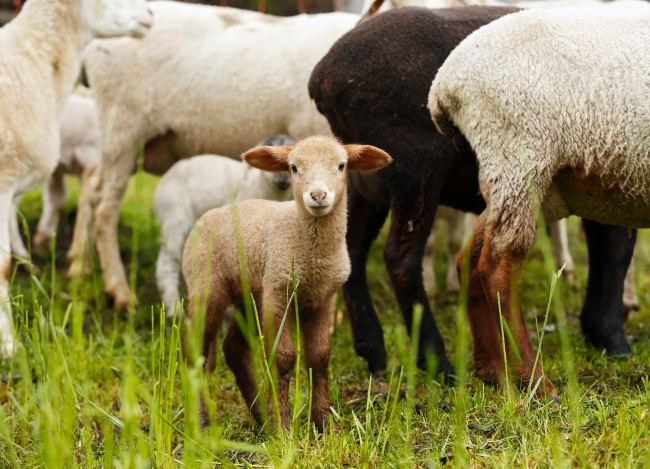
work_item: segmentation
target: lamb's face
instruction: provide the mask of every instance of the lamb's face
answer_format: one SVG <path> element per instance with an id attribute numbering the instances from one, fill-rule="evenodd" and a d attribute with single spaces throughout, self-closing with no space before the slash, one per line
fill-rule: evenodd
<path id="1" fill-rule="evenodd" d="M 242 155 L 243 160 L 252 166 L 263 170 L 276 172 L 289 170 L 294 198 L 311 216 L 320 217 L 327 215 L 346 197 L 347 174 L 349 170 L 366 171 L 375 171 L 389 164 L 392 160 L 388 154 L 378 148 L 367 145 L 342 145 L 335 138 L 328 136 L 314 136 L 303 139 L 292 146 L 265 146 L 252 149 Z"/>
<path id="2" fill-rule="evenodd" d="M 80 5 L 83 22 L 93 37 L 103 38 L 123 36 L 143 37 L 153 25 L 153 16 L 145 0 L 77 0 Z"/>
<path id="3" fill-rule="evenodd" d="M 338 202 L 341 196 L 346 193 L 347 169 L 348 155 L 344 147 L 333 139 L 306 139 L 297 143 L 288 156 L 288 160 L 295 200 L 301 201 L 306 211 L 313 216 L 317 217 L 326 215 L 331 212 Z"/>

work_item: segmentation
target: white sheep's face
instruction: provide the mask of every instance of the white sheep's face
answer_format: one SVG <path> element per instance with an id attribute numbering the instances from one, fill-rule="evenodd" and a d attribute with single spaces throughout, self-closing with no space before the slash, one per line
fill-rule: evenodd
<path id="1" fill-rule="evenodd" d="M 366 145 L 341 145 L 334 137 L 324 136 L 313 136 L 299 141 L 292 147 L 283 146 L 277 147 L 258 147 L 247 152 L 241 157 L 248 163 L 255 167 L 269 171 L 290 170 L 294 198 L 311 216 L 318 217 L 328 215 L 346 195 L 347 174 L 349 170 L 372 171 L 379 169 L 391 162 L 390 156 L 378 148 Z"/>
<path id="2" fill-rule="evenodd" d="M 153 15 L 147 4 L 146 0 L 77 0 L 80 5 L 82 20 L 92 36 L 98 38 L 107 38 L 121 36 L 143 37 L 149 30 L 153 23 Z"/>

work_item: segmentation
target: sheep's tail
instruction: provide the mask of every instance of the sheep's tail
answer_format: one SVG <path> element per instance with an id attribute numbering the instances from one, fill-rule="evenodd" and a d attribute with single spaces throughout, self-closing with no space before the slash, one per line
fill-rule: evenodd
<path id="1" fill-rule="evenodd" d="M 456 128 L 450 116 L 449 107 L 443 101 L 443 97 L 438 93 L 436 91 L 435 84 L 431 90 L 429 98 L 429 108 L 432 119 L 439 133 L 450 136 L 456 133 Z"/>
<path id="2" fill-rule="evenodd" d="M 364 22 L 374 15 L 384 3 L 384 0 L 374 0 L 373 2 L 366 13 L 361 17 L 357 24 L 358 25 Z"/>

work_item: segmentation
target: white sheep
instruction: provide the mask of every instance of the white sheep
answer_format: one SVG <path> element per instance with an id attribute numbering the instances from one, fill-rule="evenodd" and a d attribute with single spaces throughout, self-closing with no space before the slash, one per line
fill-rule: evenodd
<path id="1" fill-rule="evenodd" d="M 154 195 L 154 209 L 161 228 L 161 245 L 156 265 L 156 278 L 158 289 L 165 305 L 167 317 L 173 316 L 176 303 L 179 298 L 178 290 L 181 267 L 182 251 L 188 234 L 198 219 L 208 210 L 226 205 L 233 202 L 251 199 L 266 199 L 280 201 L 291 200 L 292 194 L 288 172 L 271 172 L 263 171 L 227 157 L 212 155 L 201 155 L 177 162 L 160 180 Z M 289 136 L 279 135 L 261 142 L 258 146 L 287 146 L 295 143 Z"/>
<path id="2" fill-rule="evenodd" d="M 12 202 L 15 196 L 44 182 L 58 164 L 59 140 L 57 119 L 79 73 L 81 52 L 93 37 L 106 37 L 122 35 L 143 36 L 152 24 L 152 17 L 145 0 L 113 0 L 109 2 L 102 0 L 30 0 L 15 19 L 0 30 L 0 149 L 0 164 L 2 171 L 0 178 L 0 352 L 6 356 L 14 351 L 15 345 L 8 288 L 10 265 L 10 217 L 16 216 Z"/>
<path id="3" fill-rule="evenodd" d="M 229 305 L 242 306 L 243 295 L 242 270 L 246 271 L 248 280 L 264 329 L 272 327 L 267 335 L 269 351 L 279 330 L 276 360 L 279 378 L 278 395 L 280 423 L 286 428 L 289 423 L 288 391 L 296 355 L 290 336 L 289 323 L 294 323 L 293 301 L 287 304 L 287 285 L 294 272 L 300 280 L 297 289 L 298 314 L 307 367 L 312 369 L 313 395 L 310 420 L 320 429 L 326 424 L 331 413 L 327 385 L 327 369 L 329 357 L 329 327 L 333 317 L 335 296 L 338 289 L 348 278 L 350 266 L 345 237 L 347 222 L 347 176 L 349 171 L 374 171 L 384 166 L 392 160 L 386 153 L 372 146 L 360 145 L 342 145 L 331 136 L 315 136 L 298 141 L 294 147 L 258 147 L 247 152 L 241 157 L 250 165 L 269 171 L 290 171 L 295 201 L 282 202 L 251 200 L 212 210 L 203 215 L 188 237 L 183 256 L 183 274 L 189 294 L 188 318 L 204 333 L 201 349 L 209 364 L 217 333 Z M 232 321 L 223 346 L 226 363 L 235 375 L 237 383 L 252 414 L 258 422 L 262 421 L 247 339 L 236 321 Z M 286 307 L 289 311 L 287 325 L 280 330 Z M 202 421 L 207 424 L 207 416 L 202 405 Z M 240 266 L 240 253 L 247 262 Z"/>
<path id="4" fill-rule="evenodd" d="M 147 37 L 137 46 L 125 40 L 95 41 L 86 51 L 84 63 L 87 77 L 97 103 L 103 151 L 99 174 L 99 192 L 94 221 L 97 249 L 102 267 L 106 292 L 114 297 L 116 306 L 128 305 L 129 291 L 117 241 L 118 207 L 128 180 L 135 166 L 138 144 L 146 141 L 144 169 L 161 174 L 180 158 L 209 153 L 235 157 L 269 135 L 286 134 L 299 138 L 314 134 L 331 133 L 328 124 L 308 96 L 307 85 L 311 70 L 333 43 L 356 23 L 358 15 L 339 12 L 283 18 L 230 8 L 159 1 L 148 3 L 156 15 L 156 23 Z"/>
<path id="5" fill-rule="evenodd" d="M 452 126 L 460 130 L 471 144 L 478 158 L 480 187 L 487 204 L 475 231 L 470 262 L 470 303 L 468 307 L 474 338 L 475 366 L 480 377 L 488 381 L 500 381 L 504 375 L 504 362 L 500 343 L 499 311 L 495 302 L 499 293 L 501 312 L 512 330 L 522 362 L 512 363 L 515 376 L 522 381 L 535 383 L 543 377 L 541 367 L 534 368 L 535 359 L 518 303 L 519 283 L 510 284 L 522 271 L 522 263 L 535 238 L 536 220 L 540 207 L 548 221 L 574 214 L 603 223 L 632 227 L 650 227 L 650 93 L 647 62 L 650 55 L 650 6 L 638 2 L 620 3 L 595 7 L 521 11 L 502 18 L 470 34 L 448 57 L 431 85 L 428 107 L 439 130 L 449 132 Z M 622 328 L 622 317 L 612 317 L 610 323 L 588 325 L 609 351 L 629 351 Z M 538 390 L 551 396 L 556 391 L 546 378 Z M 608 335 L 608 329 L 616 329 L 615 335 Z"/>

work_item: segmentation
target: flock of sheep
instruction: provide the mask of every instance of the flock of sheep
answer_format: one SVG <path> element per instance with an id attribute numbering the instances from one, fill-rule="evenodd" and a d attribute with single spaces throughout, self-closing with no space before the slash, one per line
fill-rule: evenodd
<path id="1" fill-rule="evenodd" d="M 296 276 L 300 329 L 304 337 L 306 362 L 313 372 L 312 422 L 322 429 L 330 415 L 327 381 L 330 330 L 336 293 L 341 287 L 357 350 L 378 378 L 388 363 L 381 328 L 368 288 L 365 269 L 370 246 L 391 212 L 384 260 L 409 332 L 416 306 L 423 310 L 417 360 L 422 367 L 434 353 L 440 373 L 454 376 L 424 288 L 423 259 L 439 204 L 479 215 L 468 248 L 458 256 L 458 269 L 469 258 L 469 313 L 476 375 L 488 383 L 503 383 L 507 361 L 518 380 L 534 389 L 539 397 L 556 397 L 556 390 L 535 359 L 518 300 L 523 261 L 534 240 L 538 214 L 551 223 L 573 214 L 583 217 L 591 269 L 581 322 L 587 340 L 613 355 L 630 352 L 623 330 L 624 311 L 636 305 L 634 293 L 624 307 L 623 296 L 638 227 L 650 227 L 650 165 L 644 161 L 650 112 L 646 44 L 650 44 L 650 6 L 640 2 L 524 10 L 511 6 L 468 6 L 442 9 L 403 7 L 368 17 L 343 12 L 282 18 L 230 8 L 142 0 L 29 0 L 20 14 L 0 31 L 0 99 L 9 113 L 0 113 L 0 350 L 7 357 L 16 351 L 9 284 L 10 256 L 29 258 L 19 233 L 15 206 L 23 192 L 48 182 L 33 250 L 47 251 L 65 195 L 63 174 L 74 173 L 83 180 L 70 257 L 69 275 L 83 274 L 90 243 L 97 249 L 107 294 L 122 308 L 132 302 L 117 239 L 119 205 L 143 141 L 145 170 L 162 175 L 153 201 L 163 237 L 155 275 L 167 314 L 184 313 L 192 327 L 200 326 L 207 369 L 214 366 L 215 339 L 230 306 L 244 307 L 243 293 L 250 287 L 261 321 L 277 341 L 279 424 L 289 425 L 288 386 L 297 356 L 284 321 L 288 281 Z M 255 419 L 263 420 L 247 341 L 237 322 L 232 320 L 223 346 L 225 358 Z M 555 225 L 558 262 L 570 262 L 564 225 Z M 500 313 L 508 323 L 517 351 L 501 343 Z M 184 312 L 180 310 L 180 266 L 189 295 Z M 71 92 L 81 69 L 89 90 Z M 449 217 L 460 228 L 464 217 L 454 212 Z M 454 258 L 464 235 L 455 232 Z M 451 267 L 448 284 L 459 287 Z M 209 420 L 202 404 L 203 424 Z"/>

